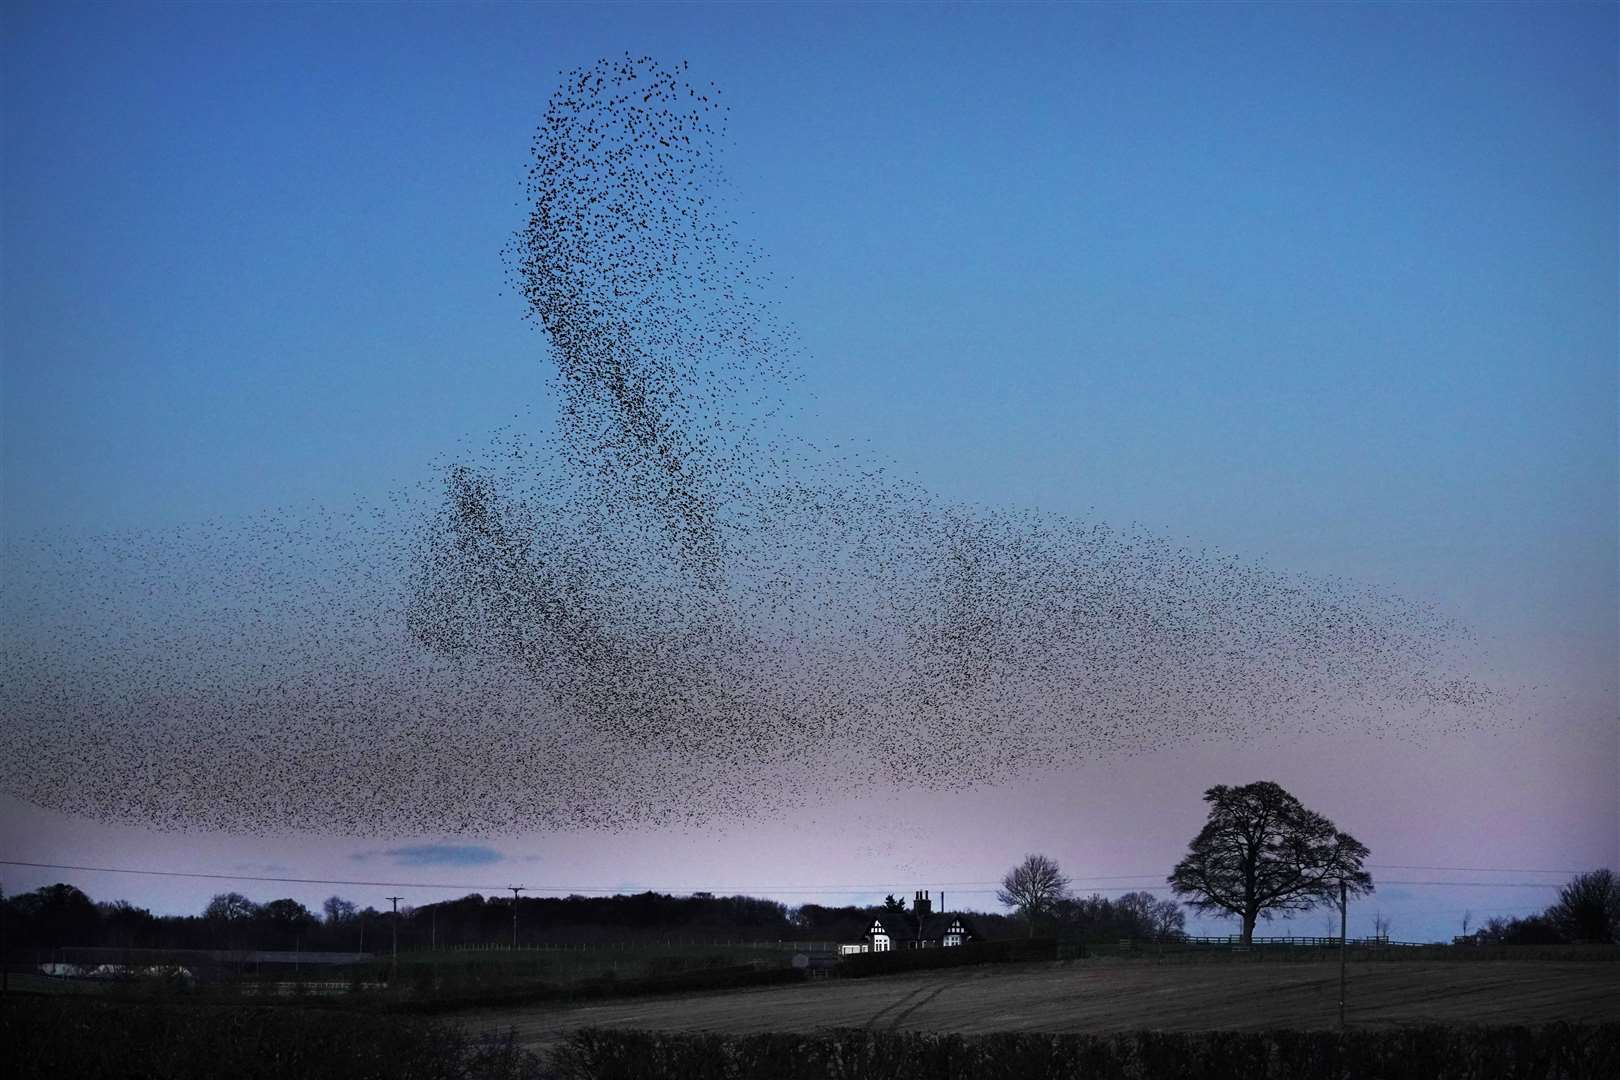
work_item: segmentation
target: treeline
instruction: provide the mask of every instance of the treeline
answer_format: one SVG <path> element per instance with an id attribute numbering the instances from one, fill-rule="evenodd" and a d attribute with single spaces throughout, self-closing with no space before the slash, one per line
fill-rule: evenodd
<path id="1" fill-rule="evenodd" d="M 402 905 L 397 914 L 332 895 L 317 913 L 290 897 L 260 902 L 235 892 L 217 894 L 199 915 L 158 915 L 122 900 L 98 903 L 73 885 L 55 884 L 5 900 L 7 948 L 106 947 L 110 948 L 382 951 L 390 947 L 396 934 L 402 950 L 513 943 L 513 898 L 477 894 L 421 906 Z M 632 895 L 519 898 L 517 902 L 517 943 L 522 946 L 653 942 L 670 939 L 696 941 L 859 941 L 877 914 L 900 911 L 900 901 L 870 906 L 787 905 L 767 899 L 699 893 L 683 896 L 646 892 Z M 1180 937 L 1182 918 L 1178 905 L 1143 892 L 1116 897 L 1067 898 L 1054 909 L 1051 930 L 1060 936 L 1096 942 L 1122 939 L 1165 941 Z M 1026 935 L 1027 925 L 1017 917 L 965 911 L 977 938 L 993 940 Z"/>
<path id="2" fill-rule="evenodd" d="M 746 896 L 719 896 L 702 892 L 682 897 L 650 891 L 631 895 L 520 898 L 517 902 L 517 938 L 519 945 L 634 942 L 676 937 L 707 941 L 725 939 L 771 941 L 796 937 L 789 907 L 776 901 Z M 403 943 L 408 928 L 413 943 L 434 943 L 439 947 L 479 944 L 511 944 L 513 927 L 513 898 L 472 895 L 413 909 L 401 931 Z"/>
<path id="3" fill-rule="evenodd" d="M 158 915 L 123 900 L 98 902 L 69 884 L 52 884 L 5 900 L 5 933 L 8 950 L 92 946 L 118 949 L 323 949 L 370 953 L 390 948 L 397 933 L 401 949 L 452 949 L 459 946 L 511 946 L 513 898 L 476 895 L 389 912 L 331 895 L 316 913 L 295 899 L 253 900 L 238 892 L 219 892 L 199 915 Z M 667 941 L 859 941 L 876 915 L 902 909 L 892 896 L 888 905 L 787 905 L 743 895 L 641 893 L 606 897 L 523 897 L 517 901 L 517 942 L 522 946 Z M 1175 941 L 1184 921 L 1177 905 L 1142 891 L 1111 899 L 1097 895 L 1062 900 L 1041 933 L 1086 941 Z M 1028 926 L 1016 916 L 966 911 L 977 939 L 1022 938 Z"/>
<path id="4" fill-rule="evenodd" d="M 75 886 L 59 883 L 5 899 L 4 910 L 6 952 L 36 948 L 83 947 L 161 949 L 356 949 L 351 925 L 323 921 L 297 900 L 281 899 L 259 904 L 237 893 L 218 894 L 201 915 L 177 916 L 159 915 L 123 900 L 96 902 Z M 370 909 L 375 927 L 384 916 Z"/>
<path id="5" fill-rule="evenodd" d="M 57 884 L 5 899 L 5 931 L 8 949 L 83 946 L 121 948 L 381 951 L 390 947 L 396 933 L 401 949 L 511 944 L 513 940 L 513 898 L 477 894 L 421 906 L 402 905 L 397 914 L 332 895 L 317 913 L 290 897 L 259 902 L 237 892 L 216 894 L 200 915 L 158 915 L 122 900 L 98 903 L 73 885 Z M 649 892 L 605 897 L 519 898 L 515 933 L 519 945 L 635 943 L 670 939 L 696 941 L 858 940 L 882 906 L 826 907 L 812 904 L 794 908 L 766 899 L 698 893 L 686 897 Z M 972 915 L 982 934 L 1011 934 L 1009 921 L 1001 915 Z"/>
<path id="6" fill-rule="evenodd" d="M 1185 937 L 1185 914 L 1180 904 L 1172 900 L 1162 900 L 1146 892 L 1131 892 L 1112 899 L 1099 896 L 1065 898 L 1052 905 L 1051 920 L 1059 937 L 1083 940 L 1089 944 L 1128 940 L 1170 944 Z"/>
<path id="7" fill-rule="evenodd" d="M 1620 942 L 1620 876 L 1606 868 L 1579 875 L 1561 889 L 1559 899 L 1542 913 L 1525 917 L 1491 919 L 1482 927 L 1457 939 L 1458 943 L 1485 945 L 1546 945 Z"/>

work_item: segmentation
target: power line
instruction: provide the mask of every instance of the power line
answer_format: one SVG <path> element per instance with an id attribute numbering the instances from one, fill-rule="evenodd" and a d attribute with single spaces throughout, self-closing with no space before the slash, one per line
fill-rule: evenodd
<path id="1" fill-rule="evenodd" d="M 486 883 L 353 880 L 190 872 L 59 864 L 0 859 L 0 865 L 34 868 L 214 880 L 452 890 L 465 889 L 482 892 L 508 892 L 512 886 L 497 886 Z M 663 891 L 673 893 L 724 890 L 789 893 L 867 893 L 905 886 L 897 880 L 883 883 L 864 885 L 713 885 L 701 890 L 666 887 Z M 1390 879 L 1377 884 L 1447 887 L 1557 888 L 1560 884 L 1548 882 L 1446 881 Z M 542 885 L 527 888 L 539 892 L 615 895 L 623 889 L 566 885 Z M 998 882 L 949 882 L 942 884 L 971 893 L 997 892 Z M 1074 879 L 1080 881 L 1163 879 L 1155 875 L 1115 875 L 1103 877 Z M 1097 892 L 1135 892 L 1136 885 L 1090 887 Z"/>
<path id="2" fill-rule="evenodd" d="M 1498 907 L 1486 908 L 1474 907 L 1455 909 L 1403 909 L 1391 914 L 1397 913 L 1403 917 L 1436 916 L 1444 915 L 1457 916 L 1466 914 L 1485 915 L 1504 913 L 1514 913 L 1524 910 L 1522 905 L 1510 907 Z"/>
<path id="3" fill-rule="evenodd" d="M 1530 873 L 1563 874 L 1575 875 L 1584 872 L 1577 870 L 1532 869 L 1520 868 L 1474 867 L 1456 867 L 1398 864 L 1369 864 L 1365 866 L 1375 869 L 1425 870 L 1436 871 L 1471 872 Z"/>
<path id="4" fill-rule="evenodd" d="M 437 889 L 466 889 L 491 892 L 509 891 L 511 886 L 497 886 L 487 883 L 353 880 L 349 879 L 323 879 L 260 875 L 173 871 L 60 864 L 0 859 L 0 865 L 90 872 L 233 881 L 258 881 L 282 883 Z M 675 892 L 708 891 L 727 888 L 785 892 L 867 892 L 904 887 L 904 883 L 897 880 L 878 884 L 864 885 L 814 886 L 794 885 L 709 886 L 702 890 L 680 889 L 669 890 Z M 566 885 L 543 885 L 529 888 L 537 891 L 610 894 L 620 893 L 623 889 Z M 994 884 L 986 882 L 946 882 L 946 886 L 959 887 Z M 970 891 L 993 891 L 993 888 Z"/>
<path id="5" fill-rule="evenodd" d="M 1556 882 L 1513 882 L 1491 881 L 1441 881 L 1389 879 L 1374 885 L 1404 885 L 1458 887 L 1468 887 L 1537 888 L 1545 888 L 1560 889 L 1562 885 Z"/>
<path id="6" fill-rule="evenodd" d="M 511 886 L 497 886 L 486 883 L 398 881 L 305 878 L 261 875 L 189 872 L 47 863 L 0 859 L 0 865 L 89 872 L 232 881 L 256 881 L 295 884 L 309 884 L 456 890 L 463 889 L 485 892 L 510 891 Z M 891 881 L 883 883 L 859 886 L 771 885 L 710 885 L 700 889 L 666 887 L 664 891 L 680 894 L 701 891 L 713 892 L 718 889 L 751 890 L 763 892 L 832 893 L 862 894 L 905 887 L 905 882 Z M 547 892 L 614 895 L 623 892 L 623 888 L 612 888 L 565 885 L 543 885 L 527 888 L 534 891 Z M 969 892 L 995 892 L 999 886 L 991 883 L 956 882 L 945 885 Z M 1100 891 L 1131 891 L 1132 887 L 1105 887 Z M 981 884 L 984 888 L 969 887 Z"/>

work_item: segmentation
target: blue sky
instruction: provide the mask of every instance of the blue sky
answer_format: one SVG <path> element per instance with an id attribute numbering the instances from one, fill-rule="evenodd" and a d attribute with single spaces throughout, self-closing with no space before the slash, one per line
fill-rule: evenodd
<path id="1" fill-rule="evenodd" d="M 1554 740 L 1528 791 L 1558 786 L 1561 762 L 1584 762 L 1568 812 L 1526 827 L 1525 848 L 1575 829 L 1578 862 L 1620 858 L 1616 740 L 1616 9 L 1609 5 L 715 6 L 9 4 L 4 17 L 3 535 L 167 527 L 272 508 L 384 497 L 522 411 L 548 415 L 542 344 L 503 278 L 499 248 L 519 223 L 527 144 L 560 71 L 626 52 L 686 61 L 731 105 L 730 174 L 742 232 L 767 253 L 804 346 L 806 424 L 829 441 L 860 440 L 935 491 L 970 502 L 1085 514 L 1292 570 L 1377 582 L 1440 605 L 1486 637 L 1503 671 L 1559 692 L 1525 745 Z M 1529 751 L 1502 746 L 1446 765 L 1459 791 Z"/>

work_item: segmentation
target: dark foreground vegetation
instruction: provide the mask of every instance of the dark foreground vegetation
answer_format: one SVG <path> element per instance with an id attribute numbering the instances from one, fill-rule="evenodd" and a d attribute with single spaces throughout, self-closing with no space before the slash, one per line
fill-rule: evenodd
<path id="1" fill-rule="evenodd" d="M 474 1039 L 452 1025 L 375 1013 L 256 1005 L 137 1003 L 12 994 L 0 1006 L 0 1040 L 10 1077 L 17 1079 L 212 1080 L 221 1076 L 239 1080 L 404 1080 L 537 1080 L 548 1075 L 537 1056 L 506 1039 Z"/>
<path id="2" fill-rule="evenodd" d="M 1017 1033 L 971 1036 L 844 1029 L 813 1034 L 732 1036 L 703 1033 L 580 1030 L 555 1051 L 552 1064 L 561 1080 L 755 1080 L 1027 1080 L 1403 1080 L 1610 1080 L 1620 1073 L 1620 1025 L 1559 1024 L 1536 1027 L 1427 1027 L 1346 1032 L 1303 1031 L 1170 1033 L 1146 1032 L 1112 1035 Z"/>
<path id="3" fill-rule="evenodd" d="M 1620 1023 L 1473 1027 L 1431 1026 L 1358 1030 L 1089 1034 L 1010 1033 L 961 1035 L 841 1028 L 806 1033 L 745 1035 L 590 1029 L 572 1031 L 544 1057 L 517 1044 L 511 1036 L 475 1038 L 438 1019 L 292 1005 L 139 1003 L 12 994 L 0 1006 L 0 1036 L 11 1077 L 140 1080 L 197 1080 L 225 1075 L 237 1080 L 633 1080 L 1240 1080 L 1608 1080 L 1620 1073 Z"/>

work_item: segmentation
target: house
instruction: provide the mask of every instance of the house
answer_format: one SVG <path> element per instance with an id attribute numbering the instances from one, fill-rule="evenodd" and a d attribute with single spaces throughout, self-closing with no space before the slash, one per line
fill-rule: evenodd
<path id="1" fill-rule="evenodd" d="M 973 931 L 970 923 L 965 916 L 959 914 L 952 916 L 940 916 L 947 922 L 940 934 L 942 947 L 961 946 L 975 939 L 976 935 Z"/>
<path id="2" fill-rule="evenodd" d="M 860 944 L 840 944 L 839 954 L 892 951 L 909 948 L 952 947 L 966 944 L 978 938 L 969 918 L 963 914 L 934 913 L 932 902 L 927 890 L 914 893 L 912 911 L 882 912 L 875 915 Z"/>

